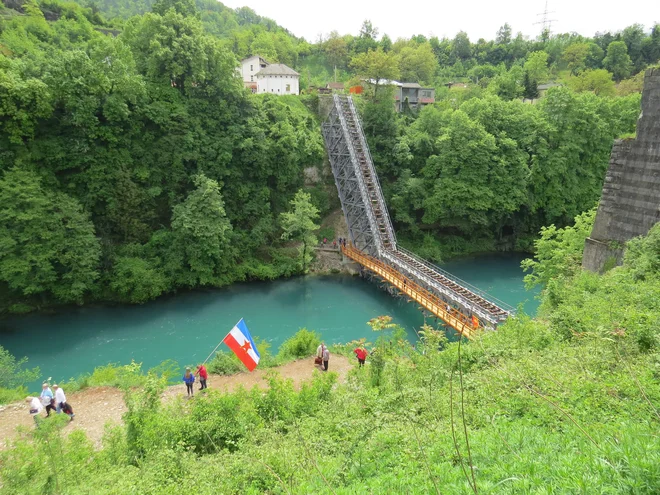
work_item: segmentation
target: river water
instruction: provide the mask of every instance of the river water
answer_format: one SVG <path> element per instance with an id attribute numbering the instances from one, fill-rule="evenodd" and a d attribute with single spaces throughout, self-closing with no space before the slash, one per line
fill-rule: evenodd
<path id="1" fill-rule="evenodd" d="M 372 283 L 347 275 L 301 277 L 266 283 L 237 284 L 225 289 L 189 292 L 167 297 L 139 306 L 95 307 L 69 308 L 55 314 L 34 314 L 0 320 L 0 344 L 17 357 L 28 356 L 28 367 L 40 366 L 43 378 L 64 381 L 108 363 L 126 364 L 134 360 L 143 364 L 144 370 L 171 358 L 181 365 L 190 365 L 203 361 L 239 319 L 244 318 L 251 334 L 271 342 L 271 352 L 275 353 L 282 342 L 302 327 L 319 332 L 327 343 L 345 342 L 365 337 L 372 342 L 377 336 L 366 323 L 370 318 L 387 314 L 405 328 L 411 341 L 417 338 L 415 332 L 425 321 L 415 305 L 392 297 Z M 524 303 L 525 312 L 533 314 L 538 304 L 534 292 L 524 291 L 520 262 L 525 256 L 513 254 L 502 254 L 471 258 L 442 265 L 446 270 L 513 306 Z"/>

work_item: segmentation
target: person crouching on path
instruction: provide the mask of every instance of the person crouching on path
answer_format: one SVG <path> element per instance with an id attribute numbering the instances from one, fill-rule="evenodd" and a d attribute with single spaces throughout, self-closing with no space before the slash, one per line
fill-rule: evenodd
<path id="1" fill-rule="evenodd" d="M 194 396 L 193 384 L 194 384 L 195 379 L 195 375 L 191 372 L 190 368 L 186 368 L 185 375 L 184 373 L 183 380 L 186 385 L 187 391 L 187 393 L 189 397 Z"/>
<path id="2" fill-rule="evenodd" d="M 62 388 L 60 388 L 56 383 L 52 386 L 55 390 L 55 396 L 56 412 L 59 413 L 63 411 L 73 420 L 74 416 L 71 406 L 66 402 L 66 397 Z"/>
<path id="3" fill-rule="evenodd" d="M 39 426 L 39 420 L 38 418 L 41 412 L 44 408 L 40 400 L 36 397 L 32 397 L 28 396 L 25 401 L 29 403 L 29 412 L 31 416 L 33 416 L 35 423 Z"/>
<path id="4" fill-rule="evenodd" d="M 353 351 L 355 353 L 359 363 L 360 368 L 364 366 L 366 358 L 368 354 L 368 352 L 364 347 L 360 346 Z"/>
<path id="5" fill-rule="evenodd" d="M 324 371 L 328 372 L 328 367 L 330 354 L 328 348 L 324 346 L 323 353 L 323 367 Z"/>
<path id="6" fill-rule="evenodd" d="M 48 383 L 45 381 L 42 385 L 42 391 L 40 395 L 40 400 L 43 406 L 46 410 L 46 417 L 50 417 L 50 411 L 55 409 L 54 401 L 54 397 Z"/>
<path id="7" fill-rule="evenodd" d="M 200 384 L 200 389 L 198 390 L 202 390 L 207 388 L 207 383 L 208 374 L 206 369 L 204 365 L 202 364 L 201 364 L 197 366 L 197 373 L 195 373 L 199 376 Z"/>

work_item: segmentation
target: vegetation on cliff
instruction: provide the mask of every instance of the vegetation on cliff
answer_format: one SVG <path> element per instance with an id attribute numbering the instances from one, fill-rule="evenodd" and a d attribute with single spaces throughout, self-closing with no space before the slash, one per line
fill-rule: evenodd
<path id="1" fill-rule="evenodd" d="M 321 164 L 323 153 L 319 122 L 299 98 L 249 95 L 234 74 L 236 57 L 204 30 L 197 16 L 183 8 L 186 2 L 160 2 L 156 11 L 128 20 L 117 38 L 97 32 L 88 12 L 73 4 L 25 3 L 25 15 L 3 18 L 0 29 L 0 310 L 20 311 L 53 303 L 80 303 L 91 300 L 142 302 L 181 288 L 225 285 L 238 280 L 273 278 L 300 272 L 299 260 L 283 246 L 278 220 L 296 191 L 303 186 L 303 168 Z M 43 14 L 49 9 L 58 9 L 58 19 L 48 22 Z"/>

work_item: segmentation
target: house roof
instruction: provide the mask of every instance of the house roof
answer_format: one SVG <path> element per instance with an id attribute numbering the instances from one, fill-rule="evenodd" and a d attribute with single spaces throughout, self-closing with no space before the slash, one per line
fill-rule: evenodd
<path id="1" fill-rule="evenodd" d="M 266 60 L 262 57 L 258 55 L 255 55 L 251 56 L 241 60 L 241 64 L 246 62 L 255 58 L 257 58 L 261 60 L 265 63 L 268 64 L 267 60 Z"/>
<path id="2" fill-rule="evenodd" d="M 552 87 L 562 86 L 563 85 L 558 83 L 554 83 L 550 82 L 552 83 L 547 83 L 538 85 L 537 88 L 540 90 L 546 90 Z"/>
<path id="3" fill-rule="evenodd" d="M 341 89 L 341 90 L 345 89 L 345 87 L 344 83 L 338 82 L 331 82 L 327 83 L 326 87 L 330 89 Z"/>
<path id="4" fill-rule="evenodd" d="M 257 72 L 255 75 L 259 76 L 270 75 L 292 75 L 299 76 L 299 73 L 298 73 L 289 67 L 283 64 L 271 64 Z"/>
<path id="5" fill-rule="evenodd" d="M 403 88 L 421 88 L 421 85 L 417 83 L 402 83 L 399 85 Z"/>

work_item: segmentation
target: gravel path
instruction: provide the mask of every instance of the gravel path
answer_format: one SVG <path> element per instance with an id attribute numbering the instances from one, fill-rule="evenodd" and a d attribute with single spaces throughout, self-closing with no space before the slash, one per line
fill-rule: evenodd
<path id="1" fill-rule="evenodd" d="M 106 423 L 119 424 L 126 409 L 123 398 L 123 392 L 113 387 L 94 387 L 66 395 L 74 410 L 75 418 L 65 430 L 69 432 L 78 429 L 85 430 L 89 439 L 99 448 Z M 251 373 L 247 372 L 229 376 L 210 375 L 208 382 L 209 388 L 230 392 L 242 386 L 249 389 L 255 386 L 266 388 L 267 384 L 264 378 L 267 372 L 274 370 L 284 377 L 292 379 L 297 388 L 304 381 L 310 379 L 314 369 L 313 358 L 295 361 L 275 368 L 262 370 L 258 369 Z M 28 404 L 23 402 L 7 405 L 0 409 L 0 449 L 7 448 L 9 441 L 21 434 L 20 430 L 27 431 L 34 427 L 34 422 L 28 411 Z M 332 355 L 329 366 L 330 370 L 339 373 L 339 381 L 343 382 L 353 363 L 344 356 Z M 186 387 L 182 384 L 168 387 L 162 395 L 165 400 L 177 395 L 185 395 Z M 196 382 L 195 391 L 199 388 Z"/>

